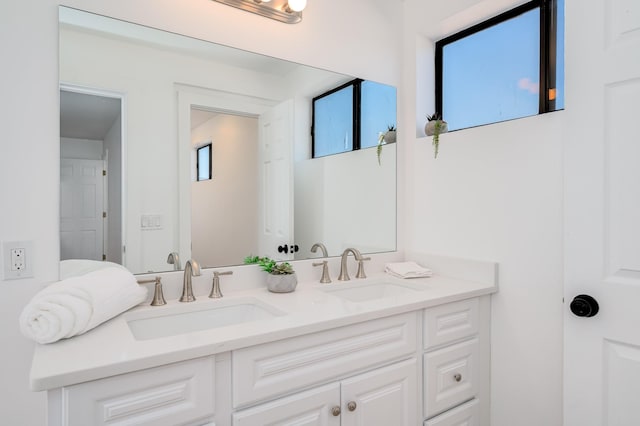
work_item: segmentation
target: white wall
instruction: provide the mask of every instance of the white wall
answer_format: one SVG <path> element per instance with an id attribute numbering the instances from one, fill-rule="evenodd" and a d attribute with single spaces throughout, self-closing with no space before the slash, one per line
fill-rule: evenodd
<path id="1" fill-rule="evenodd" d="M 4 82 L 3 101 L 0 107 L 0 121 L 3 131 L 0 160 L 0 193 L 5 201 L 0 212 L 0 240 L 33 240 L 35 244 L 34 278 L 17 281 L 0 281 L 0 337 L 5 347 L 12 350 L 3 352 L 0 369 L 3 385 L 0 389 L 0 416 L 6 424 L 44 425 L 45 411 L 45 394 L 33 394 L 28 389 L 28 374 L 33 345 L 19 334 L 17 320 L 20 310 L 41 285 L 57 279 L 59 254 L 58 221 L 59 176 L 58 30 L 57 8 L 59 3 L 115 17 L 308 64 L 394 85 L 399 83 L 400 55 L 397 43 L 398 31 L 388 24 L 389 14 L 377 9 L 376 3 L 365 0 L 342 1 L 338 0 L 310 1 L 303 22 L 294 26 L 286 25 L 206 0 L 193 0 L 188 3 L 165 0 L 99 0 L 91 2 L 77 0 L 25 2 L 18 0 L 7 0 L 0 3 L 0 39 L 20 41 L 0 44 L 0 54 L 4 61 L 13 65 L 0 68 L 0 76 Z M 21 185 L 14 185 L 16 175 L 23 178 Z M 38 126 L 33 126 L 33 116 L 38 117 Z M 29 129 L 29 138 L 25 143 L 25 129 Z M 380 61 L 381 57 L 393 59 Z M 357 21 L 358 31 L 353 30 Z"/>
<path id="2" fill-rule="evenodd" d="M 404 128 L 415 130 L 416 137 L 406 141 L 405 232 L 407 252 L 429 252 L 452 256 L 491 260 L 499 262 L 499 291 L 492 299 L 492 426 L 562 425 L 562 346 L 563 246 L 562 231 L 563 173 L 562 166 L 564 114 L 559 112 L 445 134 L 440 137 L 439 157 L 434 161 L 431 139 L 424 137 L 425 114 L 434 111 L 433 80 L 433 41 L 521 2 L 496 0 L 443 3 L 432 22 L 425 1 L 408 0 L 405 9 L 404 46 L 404 94 L 401 108 Z"/>
<path id="3" fill-rule="evenodd" d="M 104 141 L 100 140 L 94 140 L 60 137 L 60 158 L 84 159 L 103 160 Z"/>
<path id="4" fill-rule="evenodd" d="M 331 254 L 338 254 L 348 247 L 356 247 L 361 251 L 369 253 L 396 250 L 396 229 L 388 224 L 396 224 L 396 166 L 397 144 L 384 146 L 381 156 L 381 164 L 377 162 L 376 148 L 363 149 L 346 153 L 295 162 L 294 175 L 295 195 L 295 241 L 300 247 L 300 258 L 307 258 L 310 254 L 309 250 L 314 243 L 322 242 Z"/>
<path id="5" fill-rule="evenodd" d="M 232 265 L 241 264 L 244 258 L 251 254 L 258 254 L 258 119 L 254 118 L 220 114 L 192 130 L 192 144 L 196 145 L 206 141 L 212 141 L 212 155 L 213 179 L 205 181 L 193 181 L 191 195 L 192 257 L 198 261 L 201 266 Z"/>

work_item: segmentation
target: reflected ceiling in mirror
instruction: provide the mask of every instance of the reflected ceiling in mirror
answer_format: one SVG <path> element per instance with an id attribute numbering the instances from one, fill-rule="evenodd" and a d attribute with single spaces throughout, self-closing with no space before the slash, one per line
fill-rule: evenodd
<path id="1" fill-rule="evenodd" d="M 250 254 L 286 259 L 318 257 L 309 250 L 316 241 L 326 244 L 330 256 L 339 255 L 345 247 L 353 246 L 366 253 L 396 250 L 396 145 L 384 146 L 382 164 L 378 165 L 375 147 L 311 160 L 311 99 L 354 78 L 343 75 L 60 6 L 60 77 L 62 91 L 121 100 L 121 114 L 102 140 L 75 132 L 72 137 L 61 135 L 61 156 L 74 159 L 80 151 L 92 151 L 95 159 L 104 162 L 107 176 L 119 175 L 122 182 L 107 182 L 103 191 L 108 213 L 101 245 L 106 258 L 123 264 L 134 273 L 160 272 L 174 269 L 167 261 L 169 253 L 176 252 L 183 262 L 192 257 L 206 267 L 238 265 Z M 197 147 L 211 143 L 212 180 L 202 182 L 195 179 Z M 74 209 L 61 207 L 61 222 Z M 74 110 L 73 106 L 62 103 L 61 114 Z M 280 144 L 277 152 L 265 153 L 265 148 Z M 61 193 L 61 203 L 74 196 Z M 386 130 L 388 122 L 380 123 L 380 132 Z M 60 100 L 73 98 L 65 93 Z"/>

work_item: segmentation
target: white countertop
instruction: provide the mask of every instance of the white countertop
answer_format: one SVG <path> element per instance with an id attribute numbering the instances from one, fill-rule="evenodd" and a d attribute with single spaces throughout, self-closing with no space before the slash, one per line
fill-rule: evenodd
<path id="1" fill-rule="evenodd" d="M 377 274 L 365 280 L 335 281 L 330 284 L 300 283 L 295 292 L 283 294 L 270 293 L 264 287 L 224 293 L 223 299 L 211 299 L 200 295 L 195 302 L 183 303 L 172 300 L 160 307 L 138 306 L 82 335 L 47 345 L 37 345 L 33 359 L 30 378 L 31 388 L 35 391 L 51 389 L 161 365 L 229 351 L 241 348 L 325 330 L 468 298 L 497 292 L 496 282 L 472 281 L 435 275 L 429 278 L 402 280 L 383 274 Z M 126 321 L 147 314 L 159 315 L 180 310 L 200 310 L 248 297 L 253 298 L 282 311 L 284 315 L 265 320 L 256 321 L 148 340 L 136 340 Z M 386 298 L 362 302 L 351 302 L 321 290 L 330 288 L 381 281 L 401 283 L 409 282 L 424 289 Z"/>

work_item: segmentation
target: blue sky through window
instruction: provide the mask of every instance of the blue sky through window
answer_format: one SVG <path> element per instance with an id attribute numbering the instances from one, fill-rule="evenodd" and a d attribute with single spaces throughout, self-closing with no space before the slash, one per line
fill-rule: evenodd
<path id="1" fill-rule="evenodd" d="M 314 158 L 359 149 L 377 146 L 380 133 L 387 131 L 389 126 L 396 126 L 396 87 L 365 80 L 351 82 L 348 86 L 327 95 L 322 95 L 314 100 Z M 354 93 L 359 88 L 360 92 L 359 115 L 359 142 L 353 141 L 358 135 L 354 135 L 354 116 L 353 111 L 355 106 Z"/>
<path id="2" fill-rule="evenodd" d="M 314 107 L 314 157 L 319 157 L 352 150 L 353 146 L 353 86 L 348 86 L 340 90 L 316 100 Z"/>
<path id="3" fill-rule="evenodd" d="M 361 148 L 377 146 L 379 133 L 387 131 L 389 125 L 396 126 L 396 88 L 392 86 L 382 84 L 369 81 L 363 81 L 361 92 Z"/>
<path id="4" fill-rule="evenodd" d="M 532 4 L 532 9 L 469 35 L 442 44 L 441 92 L 441 114 L 449 125 L 450 131 L 540 114 L 540 97 L 555 94 L 555 105 L 543 105 L 542 112 L 564 109 L 564 0 L 556 0 L 549 6 L 556 6 L 556 28 L 551 28 L 555 33 L 556 42 L 555 51 L 555 87 L 550 87 L 549 93 L 540 93 L 540 26 L 541 12 L 539 7 Z"/>
<path id="5" fill-rule="evenodd" d="M 207 180 L 211 179 L 210 170 L 211 172 L 211 166 L 210 164 L 212 155 L 211 150 L 212 145 L 208 144 L 197 149 L 197 170 L 198 174 L 197 179 L 199 181 Z"/>
<path id="6" fill-rule="evenodd" d="M 539 78 L 540 48 L 539 41 L 540 13 L 537 8 L 495 26 L 486 29 L 444 46 L 443 51 L 443 117 L 448 123 L 450 130 L 465 128 L 538 114 L 539 106 Z"/>

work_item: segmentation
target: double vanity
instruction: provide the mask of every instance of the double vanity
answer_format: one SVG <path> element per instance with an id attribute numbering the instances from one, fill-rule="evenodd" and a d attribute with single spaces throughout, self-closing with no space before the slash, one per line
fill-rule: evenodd
<path id="1" fill-rule="evenodd" d="M 290 425 L 444 426 L 462 424 L 489 425 L 490 294 L 496 291 L 495 264 L 479 262 L 460 274 L 447 274 L 446 267 L 430 278 L 403 280 L 382 273 L 370 274 L 370 278 L 321 284 L 303 279 L 293 293 L 279 294 L 269 293 L 261 282 L 248 288 L 230 285 L 232 280 L 243 280 L 237 273 L 228 279 L 223 299 L 210 299 L 202 295 L 194 302 L 182 303 L 170 298 L 165 306 L 138 306 L 81 336 L 36 348 L 31 373 L 32 389 L 48 391 L 49 425 L 222 425 L 245 426 L 273 424 Z"/>

